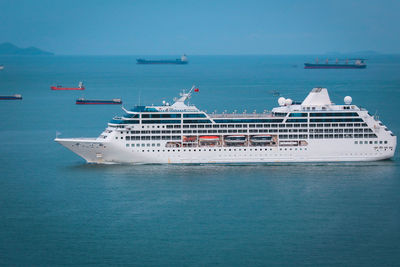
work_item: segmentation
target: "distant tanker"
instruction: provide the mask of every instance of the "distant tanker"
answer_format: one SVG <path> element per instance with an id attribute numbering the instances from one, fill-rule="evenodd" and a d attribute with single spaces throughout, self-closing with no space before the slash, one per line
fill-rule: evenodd
<path id="1" fill-rule="evenodd" d="M 188 64 L 188 61 L 186 55 L 183 55 L 180 59 L 170 60 L 151 60 L 141 59 L 137 59 L 137 64 Z"/>
<path id="2" fill-rule="evenodd" d="M 305 69 L 365 69 L 366 67 L 365 59 L 346 59 L 346 60 L 341 62 L 340 63 L 338 59 L 336 59 L 335 63 L 329 63 L 328 59 L 323 63 L 318 63 L 318 59 L 317 58 L 316 63 L 305 63 Z"/>

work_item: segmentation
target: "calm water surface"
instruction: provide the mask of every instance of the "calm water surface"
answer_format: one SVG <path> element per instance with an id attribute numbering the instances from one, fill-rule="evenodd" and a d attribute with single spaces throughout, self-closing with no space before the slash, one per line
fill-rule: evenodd
<path id="1" fill-rule="evenodd" d="M 270 110 L 278 102 L 270 92 L 277 89 L 283 96 L 302 101 L 313 86 L 327 87 L 333 101 L 341 104 L 345 95 L 351 95 L 355 104 L 365 107 L 380 118 L 396 135 L 400 132 L 399 107 L 400 95 L 400 56 L 378 56 L 370 58 L 367 70 L 304 70 L 301 65 L 315 56 L 192 56 L 187 66 L 144 66 L 135 64 L 135 57 L 54 57 L 0 57 L 0 63 L 6 66 L 0 73 L 0 91 L 3 96 L 21 92 L 23 101 L 0 101 L 0 265 L 103 265 L 174 266 L 178 265 L 263 266 L 285 265 L 298 266 L 395 266 L 400 264 L 400 168 L 398 151 L 393 160 L 368 163 L 207 165 L 114 165 L 110 166 L 90 165 L 53 141 L 56 131 L 62 132 L 62 137 L 98 136 L 112 116 L 122 114 L 119 106 L 79 106 L 74 104 L 75 98 L 122 98 L 125 108 L 138 104 L 159 104 L 163 100 L 171 102 L 181 89 L 196 84 L 201 90 L 190 100 L 200 108 L 209 111 L 248 112 Z M 76 85 L 81 80 L 85 81 L 87 90 L 80 92 L 54 92 L 49 89 L 51 84 Z"/>

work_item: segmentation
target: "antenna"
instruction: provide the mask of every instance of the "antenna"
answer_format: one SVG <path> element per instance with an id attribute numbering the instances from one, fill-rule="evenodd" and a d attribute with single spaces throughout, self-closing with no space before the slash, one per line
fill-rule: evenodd
<path id="1" fill-rule="evenodd" d="M 139 89 L 139 106 L 141 106 L 141 89 Z"/>

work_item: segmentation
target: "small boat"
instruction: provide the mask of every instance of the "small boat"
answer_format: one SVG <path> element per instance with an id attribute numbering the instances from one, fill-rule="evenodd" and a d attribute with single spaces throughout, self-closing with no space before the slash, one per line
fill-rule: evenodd
<path id="1" fill-rule="evenodd" d="M 200 145 L 203 146 L 214 146 L 219 144 L 220 138 L 219 136 L 200 136 L 199 139 Z"/>
<path id="2" fill-rule="evenodd" d="M 271 141 L 272 141 L 272 136 L 270 135 L 260 135 L 256 136 L 252 136 L 250 139 L 251 142 L 256 143 L 267 143 Z"/>
<path id="3" fill-rule="evenodd" d="M 218 140 L 220 139 L 219 136 L 201 136 L 200 135 L 199 140 L 207 140 L 211 141 L 214 140 Z"/>
<path id="4" fill-rule="evenodd" d="M 53 86 L 50 87 L 52 91 L 53 90 L 83 90 L 86 88 L 83 86 L 83 82 L 79 82 L 78 87 L 62 87 L 61 85 Z"/>
<path id="5" fill-rule="evenodd" d="M 232 135 L 230 136 L 226 136 L 225 138 L 225 142 L 228 143 L 244 143 L 246 140 L 246 136 L 242 135 Z"/>
<path id="6" fill-rule="evenodd" d="M 122 100 L 121 99 L 103 100 L 89 100 L 82 98 L 80 98 L 76 100 L 76 104 L 122 104 Z"/>
<path id="7" fill-rule="evenodd" d="M 186 55 L 183 55 L 180 59 L 170 60 L 155 60 L 141 59 L 137 59 L 137 64 L 188 64 L 188 61 Z"/>
<path id="8" fill-rule="evenodd" d="M 273 96 L 280 96 L 280 92 L 276 90 L 273 90 L 269 91 Z"/>
<path id="9" fill-rule="evenodd" d="M 22 100 L 22 95 L 18 94 L 14 94 L 16 95 L 8 96 L 0 96 L 0 100 Z"/>
<path id="10" fill-rule="evenodd" d="M 4 69 L 4 65 L 0 65 L 0 70 L 3 70 Z"/>

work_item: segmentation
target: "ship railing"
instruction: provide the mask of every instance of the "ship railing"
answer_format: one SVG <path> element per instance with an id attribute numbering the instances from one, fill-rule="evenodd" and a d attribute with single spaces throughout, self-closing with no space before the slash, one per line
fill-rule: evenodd
<path id="1" fill-rule="evenodd" d="M 269 117 L 267 118 L 274 117 L 271 113 L 232 113 L 226 114 L 222 113 L 224 114 L 208 114 L 210 118 L 262 118 Z"/>

